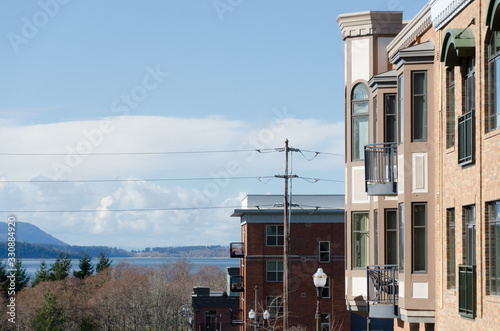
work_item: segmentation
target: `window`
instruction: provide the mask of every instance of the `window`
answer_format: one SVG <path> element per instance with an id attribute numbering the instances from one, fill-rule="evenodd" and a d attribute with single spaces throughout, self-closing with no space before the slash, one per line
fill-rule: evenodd
<path id="1" fill-rule="evenodd" d="M 352 160 L 364 160 L 364 146 L 368 144 L 369 128 L 369 112 L 368 107 L 369 94 L 367 86 L 364 84 L 358 84 L 353 88 L 352 99 L 352 105 L 351 109 L 352 115 Z"/>
<path id="2" fill-rule="evenodd" d="M 270 282 L 279 282 L 283 281 L 283 261 L 267 261 L 266 266 L 267 266 L 266 271 L 266 280 Z"/>
<path id="3" fill-rule="evenodd" d="M 369 213 L 364 213 L 354 212 L 353 215 L 352 225 L 353 231 L 353 239 L 352 243 L 353 247 L 352 249 L 353 253 L 353 268 L 364 268 L 368 265 L 369 257 Z"/>
<path id="4" fill-rule="evenodd" d="M 217 319 L 217 315 L 215 310 L 211 310 L 209 311 L 205 311 L 205 327 L 202 329 L 206 331 L 212 330 L 216 330 L 216 329 L 218 326 Z"/>
<path id="5" fill-rule="evenodd" d="M 425 272 L 427 265 L 427 238 L 426 234 L 427 212 L 427 207 L 425 203 L 413 203 L 413 240 L 412 244 L 413 244 L 412 250 L 413 254 L 413 272 Z"/>
<path id="6" fill-rule="evenodd" d="M 488 48 L 488 54 L 489 58 L 488 67 L 488 82 L 487 86 L 488 92 L 488 102 L 486 118 L 486 128 L 487 132 L 500 128 L 500 32 L 494 31 L 493 30 Z"/>
<path id="7" fill-rule="evenodd" d="M 267 309 L 273 318 L 274 317 L 282 316 L 283 312 L 282 297 L 271 296 L 267 296 L 269 297 L 266 297 L 266 305 Z"/>
<path id="8" fill-rule="evenodd" d="M 284 242 L 284 229 L 283 225 L 267 225 L 266 228 L 266 245 L 269 246 L 283 246 Z"/>
<path id="9" fill-rule="evenodd" d="M 446 210 L 446 227 L 447 231 L 446 242 L 446 253 L 447 261 L 446 265 L 447 271 L 447 289 L 456 289 L 456 266 L 455 243 L 455 209 L 451 208 Z"/>
<path id="10" fill-rule="evenodd" d="M 378 98 L 376 95 L 373 100 L 373 143 L 377 143 L 378 139 L 377 134 L 378 136 Z"/>
<path id="11" fill-rule="evenodd" d="M 322 290 L 322 293 L 321 297 L 324 298 L 330 298 L 330 278 L 328 277 L 325 285 Z"/>
<path id="12" fill-rule="evenodd" d="M 330 315 L 328 314 L 321 314 L 320 319 L 320 330 L 323 331 L 330 331 Z"/>
<path id="13" fill-rule="evenodd" d="M 455 142 L 455 80 L 454 67 L 446 69 L 446 132 L 446 148 L 450 148 L 454 146 Z"/>
<path id="14" fill-rule="evenodd" d="M 465 67 L 465 77 L 464 82 L 465 98 L 464 111 L 463 115 L 458 117 L 458 165 L 466 165 L 474 162 L 474 121 L 475 99 L 475 63 L 474 58 L 468 58 Z"/>
<path id="15" fill-rule="evenodd" d="M 398 78 L 398 136 L 398 140 L 400 144 L 404 142 L 404 88 L 404 77 L 405 76 L 401 75 Z"/>
<path id="16" fill-rule="evenodd" d="M 396 111 L 396 94 L 386 94 L 384 97 L 385 122 L 384 138 L 384 142 L 389 143 L 395 143 L 396 141 L 397 132 Z"/>
<path id="17" fill-rule="evenodd" d="M 486 217 L 487 221 L 486 228 L 486 258 L 487 280 L 487 294 L 500 296 L 500 201 L 493 202 L 487 203 Z"/>
<path id="18" fill-rule="evenodd" d="M 378 263 L 378 235 L 379 237 L 378 228 L 378 210 L 375 210 L 374 213 L 374 256 L 374 264 L 377 265 Z"/>
<path id="19" fill-rule="evenodd" d="M 476 228 L 475 209 L 475 205 L 463 207 L 463 230 L 464 258 L 464 263 L 467 265 L 476 265 Z"/>
<path id="20" fill-rule="evenodd" d="M 400 202 L 398 210 L 399 214 L 398 216 L 399 224 L 399 271 L 402 272 L 404 271 L 404 261 L 405 263 L 404 254 L 404 249 L 405 245 L 404 243 L 405 239 L 405 235 L 404 210 L 404 204 Z"/>
<path id="21" fill-rule="evenodd" d="M 398 264 L 397 257 L 398 238 L 397 235 L 397 209 L 387 209 L 385 212 L 385 238 L 386 242 L 385 251 L 385 264 Z"/>
<path id="22" fill-rule="evenodd" d="M 426 94 L 426 72 L 413 72 L 412 75 L 412 141 L 423 141 L 427 140 L 427 117 Z"/>
<path id="23" fill-rule="evenodd" d="M 330 242 L 328 241 L 320 241 L 319 244 L 319 261 L 322 262 L 330 262 Z"/>

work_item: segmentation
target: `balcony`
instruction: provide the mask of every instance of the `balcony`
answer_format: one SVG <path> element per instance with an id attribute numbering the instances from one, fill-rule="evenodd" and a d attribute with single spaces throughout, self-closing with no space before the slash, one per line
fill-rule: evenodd
<path id="1" fill-rule="evenodd" d="M 397 272 L 397 265 L 373 265 L 371 266 L 367 266 L 367 277 L 368 295 L 367 299 L 368 311 L 369 318 L 398 318 L 399 314 L 398 303 L 398 282 L 396 278 Z"/>
<path id="2" fill-rule="evenodd" d="M 231 276 L 230 279 L 230 290 L 233 292 L 242 292 L 244 291 L 243 282 L 243 276 Z"/>
<path id="3" fill-rule="evenodd" d="M 372 195 L 376 196 L 381 195 L 393 195 L 397 194 L 397 148 L 396 143 L 382 143 L 376 144 L 365 145 L 365 189 L 368 195 Z"/>
<path id="4" fill-rule="evenodd" d="M 239 258 L 244 257 L 244 243 L 240 242 L 232 242 L 234 243 L 230 243 L 230 257 L 233 258 Z"/>
<path id="5" fill-rule="evenodd" d="M 459 314 L 465 317 L 474 319 L 476 315 L 476 265 L 459 265 Z"/>

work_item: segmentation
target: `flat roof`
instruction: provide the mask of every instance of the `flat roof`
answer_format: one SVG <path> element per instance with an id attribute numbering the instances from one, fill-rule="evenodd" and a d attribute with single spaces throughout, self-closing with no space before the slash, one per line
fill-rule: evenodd
<path id="1" fill-rule="evenodd" d="M 288 201 L 294 213 L 309 213 L 313 212 L 318 213 L 327 213 L 345 211 L 345 198 L 343 194 L 337 194 L 335 195 L 292 195 Z M 242 207 L 234 210 L 234 213 L 230 216 L 235 217 L 241 216 L 247 213 L 251 214 L 254 213 L 283 213 L 284 199 L 284 195 L 247 195 L 242 201 Z"/>

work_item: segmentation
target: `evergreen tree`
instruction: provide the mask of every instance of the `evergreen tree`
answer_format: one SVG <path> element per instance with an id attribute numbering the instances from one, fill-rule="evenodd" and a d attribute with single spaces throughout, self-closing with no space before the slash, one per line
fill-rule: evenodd
<path id="1" fill-rule="evenodd" d="M 26 269 L 22 265 L 22 261 L 16 258 L 14 262 L 9 262 L 9 266 L 2 265 L 2 271 L 0 271 L 0 279 L 2 283 L 2 291 L 6 294 L 13 291 L 17 292 L 21 290 L 28 285 L 30 277 L 26 272 Z M 13 287 L 10 286 L 13 284 Z"/>
<path id="2" fill-rule="evenodd" d="M 65 330 L 64 326 L 65 322 L 65 313 L 62 305 L 59 304 L 54 294 L 49 290 L 44 294 L 44 300 L 40 306 L 36 311 L 34 317 L 32 321 L 32 326 L 34 330 L 39 331 L 61 331 Z"/>
<path id="3" fill-rule="evenodd" d="M 99 330 L 94 318 L 89 316 L 84 316 L 80 322 L 78 326 L 78 330 L 81 331 L 95 331 Z"/>
<path id="4" fill-rule="evenodd" d="M 73 274 L 76 278 L 83 279 L 87 276 L 93 275 L 94 267 L 91 261 L 92 259 L 89 255 L 85 254 L 79 261 L 79 266 L 80 270 L 78 271 L 74 271 Z"/>
<path id="5" fill-rule="evenodd" d="M 17 292 L 21 290 L 29 284 L 30 277 L 31 276 L 27 274 L 26 269 L 26 268 L 23 267 L 22 262 L 20 259 L 16 259 L 13 267 L 15 276 L 15 291 Z"/>
<path id="6" fill-rule="evenodd" d="M 105 256 L 105 255 L 102 251 L 99 253 L 98 260 L 99 258 L 96 268 L 96 272 L 98 273 L 111 266 L 111 262 L 109 258 Z"/>
<path id="7" fill-rule="evenodd" d="M 49 268 L 45 261 L 46 260 L 42 260 L 40 267 L 35 274 L 35 278 L 31 286 L 35 286 L 40 283 L 51 279 L 50 269 Z"/>
<path id="8" fill-rule="evenodd" d="M 7 296 L 7 293 L 3 291 L 4 289 L 4 285 L 7 280 L 7 275 L 6 266 L 0 259 L 0 291 L 2 295 Z"/>
<path id="9" fill-rule="evenodd" d="M 50 271 L 50 279 L 53 280 L 58 280 L 65 279 L 69 274 L 72 266 L 71 261 L 72 260 L 68 258 L 68 253 L 66 253 L 63 258 L 63 256 L 61 252 L 56 258 L 54 264 L 52 264 Z"/>

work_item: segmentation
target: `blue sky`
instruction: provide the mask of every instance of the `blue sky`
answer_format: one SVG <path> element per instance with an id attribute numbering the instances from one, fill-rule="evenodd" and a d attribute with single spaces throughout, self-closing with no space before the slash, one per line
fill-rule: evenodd
<path id="1" fill-rule="evenodd" d="M 321 154 L 312 160 L 314 153 L 294 154 L 292 171 L 300 176 L 330 180 L 312 184 L 303 180 L 293 180 L 293 194 L 343 194 L 343 157 L 334 154 L 343 154 L 343 47 L 336 19 L 339 14 L 370 10 L 400 10 L 410 20 L 426 2 L 421 0 L 357 1 L 264 1 L 224 0 L 146 1 L 42 0 L 38 1 L 5 1 L 0 4 L 0 90 L 0 217 L 6 218 L 13 210 L 20 221 L 29 221 L 70 244 L 133 247 L 208 244 L 225 244 L 239 240 L 239 220 L 230 218 L 231 209 L 204 210 L 195 208 L 210 206 L 236 206 L 245 194 L 282 193 L 283 184 L 281 180 L 234 179 L 238 177 L 272 176 L 283 172 L 283 153 L 252 153 L 245 150 L 279 148 L 287 137 L 292 147 L 332 154 Z M 85 155 L 99 153 L 226 151 L 235 151 L 228 153 L 145 155 Z M 205 180 L 139 181 L 152 178 L 169 179 L 208 178 Z M 113 182 L 80 182 L 88 179 L 117 180 Z M 5 155 L 1 153 L 50 154 L 46 155 Z M 128 213 L 108 210 L 132 209 Z M 144 208 L 169 210 L 137 211 Z"/>

